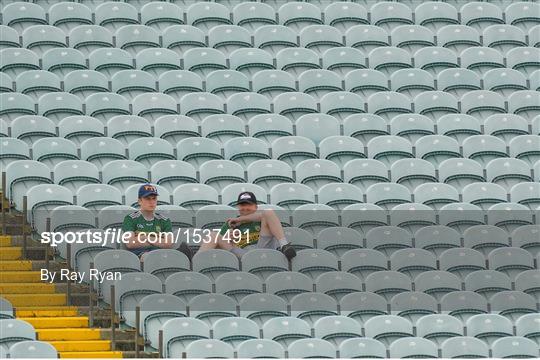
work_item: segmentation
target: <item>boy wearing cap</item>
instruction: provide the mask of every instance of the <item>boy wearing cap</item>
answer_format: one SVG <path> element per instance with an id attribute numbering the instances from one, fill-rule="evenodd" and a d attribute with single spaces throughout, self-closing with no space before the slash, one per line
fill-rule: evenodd
<path id="1" fill-rule="evenodd" d="M 147 252 L 157 249 L 170 249 L 174 247 L 174 237 L 172 236 L 172 225 L 170 219 L 160 214 L 155 212 L 158 194 L 156 187 L 150 184 L 144 184 L 139 188 L 138 197 L 139 210 L 125 216 L 122 227 L 122 231 L 131 233 L 127 239 L 126 248 L 141 258 Z M 191 252 L 189 248 L 185 243 L 181 243 L 178 249 L 191 259 Z M 159 240 L 150 242 L 147 234 L 151 232 L 159 234 L 160 236 Z"/>
<path id="2" fill-rule="evenodd" d="M 199 251 L 217 248 L 228 250 L 240 257 L 250 249 L 259 248 L 275 249 L 281 251 L 289 260 L 296 256 L 296 252 L 285 237 L 281 223 L 274 211 L 269 209 L 261 211 L 258 211 L 256 196 L 251 192 L 243 192 L 238 195 L 237 205 L 239 217 L 227 219 L 220 230 L 215 242 L 206 242 L 201 245 Z M 235 229 L 240 230 L 241 236 L 234 238 L 231 233 Z"/>

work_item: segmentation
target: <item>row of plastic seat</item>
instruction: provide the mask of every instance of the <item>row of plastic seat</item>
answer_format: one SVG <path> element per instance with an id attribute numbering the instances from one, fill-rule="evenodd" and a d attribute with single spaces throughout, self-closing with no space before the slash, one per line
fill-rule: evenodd
<path id="1" fill-rule="evenodd" d="M 149 323 L 143 327 L 157 331 L 161 327 L 160 320 L 166 320 L 162 327 L 164 331 L 164 350 L 167 357 L 181 358 L 183 352 L 189 358 L 237 357 L 242 358 L 272 357 L 279 358 L 309 358 L 314 356 L 332 358 L 374 357 L 385 358 L 388 354 L 392 357 L 423 356 L 438 357 L 440 347 L 442 357 L 536 357 L 538 353 L 533 327 L 536 316 L 526 315 L 516 322 L 517 333 L 522 333 L 526 336 L 513 336 L 502 333 L 490 334 L 489 320 L 501 320 L 494 315 L 477 315 L 471 323 L 477 336 L 464 336 L 462 324 L 456 319 L 449 318 L 444 315 L 424 315 L 418 334 L 422 333 L 424 337 L 413 337 L 413 328 L 401 319 L 383 314 L 371 321 L 369 328 L 374 337 L 363 337 L 358 331 L 358 325 L 343 316 L 325 316 L 317 323 L 318 327 L 312 331 L 310 325 L 299 319 L 287 317 L 276 318 L 263 326 L 262 334 L 256 333 L 254 323 L 248 319 L 232 317 L 219 320 L 212 328 L 198 319 L 167 316 L 164 311 L 151 311 L 148 315 Z M 12 345 L 16 353 L 10 356 L 16 358 L 20 350 L 23 358 L 35 353 L 37 349 L 44 351 L 40 354 L 52 357 L 54 347 L 35 341 L 35 329 L 26 321 L 15 319 L 0 320 L 0 326 L 5 330 L 9 329 L 19 335 L 18 339 L 0 338 L 2 345 Z M 392 325 L 399 325 L 403 332 L 393 333 L 388 328 Z M 342 326 L 346 326 L 351 333 L 341 333 L 337 330 Z M 445 326 L 456 332 L 441 332 Z M 185 332 L 194 329 L 195 335 Z M 488 345 L 480 339 L 489 339 Z M 153 340 L 152 345 L 157 347 L 157 342 Z M 149 295 L 146 299 L 157 296 Z"/>
<path id="2" fill-rule="evenodd" d="M 347 46 L 358 47 L 363 50 L 384 46 L 395 46 L 413 52 L 424 47 L 435 46 L 448 47 L 457 51 L 476 46 L 494 47 L 504 53 L 513 47 L 522 46 L 536 46 L 540 39 L 537 34 L 538 26 L 524 30 L 512 25 L 492 25 L 478 31 L 472 27 L 461 25 L 447 25 L 435 31 L 420 25 L 400 25 L 387 32 L 384 28 L 371 25 L 360 25 L 352 26 L 345 31 L 328 25 L 310 25 L 297 32 L 287 27 L 278 25 L 265 25 L 253 31 L 234 25 L 221 25 L 213 27 L 207 33 L 193 26 L 185 25 L 175 25 L 159 30 L 143 25 L 122 25 L 113 31 L 97 25 L 81 25 L 65 31 L 55 26 L 45 25 L 28 26 L 20 34 L 14 29 L 4 25 L 0 28 L 2 32 L 3 46 L 19 47 L 21 45 L 41 55 L 48 49 L 73 47 L 88 53 L 87 43 L 89 43 L 88 32 L 94 35 L 94 40 L 100 43 L 89 44 L 94 48 L 117 47 L 126 50 L 133 56 L 145 48 L 173 48 L 191 45 L 190 47 L 209 47 L 219 49 L 226 53 L 240 48 L 263 47 L 271 45 L 277 40 L 278 32 L 283 41 L 280 48 L 301 46 L 315 50 L 319 54 L 330 48 Z M 361 37 L 362 31 L 371 42 L 378 40 L 376 44 L 369 44 Z M 183 35 L 180 39 L 174 37 L 179 33 Z M 192 40 L 193 44 L 185 44 L 186 40 Z M 275 48 L 270 48 L 271 52 L 275 54 Z M 316 40 L 323 37 L 324 41 Z M 45 42 L 48 37 L 50 43 Z"/>
<path id="3" fill-rule="evenodd" d="M 518 90 L 523 88 L 523 77 L 531 78 L 537 89 L 538 75 L 532 75 L 538 68 L 539 49 L 532 47 L 513 47 L 505 55 L 496 49 L 477 46 L 463 50 L 459 56 L 453 50 L 442 47 L 423 47 L 413 53 L 399 47 L 383 46 L 364 52 L 355 47 L 336 47 L 325 50 L 321 55 L 310 49 L 302 47 L 291 47 L 277 50 L 275 55 L 263 49 L 249 47 L 235 50 L 228 56 L 217 49 L 202 47 L 190 48 L 180 55 L 171 49 L 146 47 L 141 49 L 135 57 L 124 50 L 116 48 L 105 48 L 93 50 L 87 57 L 77 49 L 57 47 L 46 50 L 42 56 L 32 50 L 14 47 L 1 49 L 0 69 L 12 78 L 30 70 L 47 70 L 63 78 L 72 71 L 85 69 L 94 70 L 101 74 L 87 73 L 89 80 L 96 82 L 94 92 L 108 85 L 102 84 L 104 78 L 111 78 L 122 70 L 141 70 L 139 79 L 132 79 L 124 73 L 124 78 L 132 82 L 140 79 L 150 88 L 155 88 L 154 77 L 160 77 L 168 71 L 185 69 L 191 73 L 184 74 L 194 91 L 200 91 L 200 76 L 205 77 L 215 70 L 235 70 L 242 73 L 235 76 L 230 80 L 239 82 L 241 91 L 246 86 L 246 75 L 254 78 L 254 90 L 261 86 L 261 77 L 274 74 L 274 83 L 289 87 L 291 80 L 308 70 L 323 69 L 330 71 L 326 77 L 336 80 L 354 70 L 369 68 L 378 72 L 358 71 L 348 77 L 351 84 L 360 75 L 376 77 L 368 80 L 382 82 L 381 88 L 388 88 L 388 79 L 393 75 L 397 82 L 404 82 L 404 70 L 397 74 L 398 70 L 418 68 L 411 73 L 416 76 L 413 80 L 428 84 L 427 90 L 433 87 L 433 77 L 443 70 L 456 69 L 441 76 L 441 81 L 455 85 L 463 81 L 475 86 L 468 90 L 479 89 L 479 78 L 490 70 L 506 68 L 510 76 L 499 80 L 493 76 L 489 78 L 504 85 L 506 80 Z M 167 86 L 171 92 L 178 79 L 163 80 L 161 87 Z M 256 77 L 261 71 L 278 69 L 288 73 L 266 72 Z M 80 82 L 81 71 L 78 77 L 67 78 L 72 83 Z M 56 87 L 54 76 L 50 75 L 51 88 Z M 462 77 L 453 80 L 449 74 Z M 418 72 L 419 68 L 430 73 Z M 214 79 L 214 83 L 219 83 L 219 79 Z"/>
<path id="4" fill-rule="evenodd" d="M 357 94 L 359 78 L 364 77 L 365 85 L 379 86 L 378 91 L 374 87 L 371 92 L 392 91 L 415 97 L 423 92 L 436 90 L 435 79 L 428 71 L 419 69 L 401 69 L 393 73 L 388 80 L 384 74 L 374 70 L 353 70 L 344 76 L 344 81 L 338 73 L 329 70 L 312 69 L 302 72 L 298 77 L 298 88 L 294 76 L 286 72 L 278 70 L 263 70 L 253 75 L 251 83 L 247 76 L 236 70 L 216 70 L 208 74 L 204 83 L 200 76 L 185 70 L 170 70 L 160 75 L 158 80 L 153 75 L 141 70 L 122 70 L 111 76 L 111 87 L 106 76 L 95 70 L 74 70 L 66 74 L 63 81 L 53 73 L 43 70 L 30 70 L 22 72 L 13 80 L 3 72 L 0 76 L 0 87 L 3 92 L 14 92 L 14 89 L 39 101 L 40 96 L 49 92 L 67 92 L 77 95 L 83 100 L 92 94 L 114 92 L 132 100 L 139 94 L 158 92 L 169 94 L 171 89 L 175 96 L 181 95 L 177 92 L 191 88 L 192 92 L 208 92 L 219 96 L 223 99 L 238 93 L 248 93 L 253 91 L 271 98 L 279 93 L 272 91 L 268 93 L 264 91 L 268 84 L 265 80 L 273 79 L 276 87 L 282 87 L 283 92 L 295 92 L 299 89 L 304 93 L 309 94 L 320 100 L 322 109 L 329 106 L 327 94 L 332 93 L 335 100 L 336 96 L 348 97 L 344 101 L 351 104 L 356 100 L 358 110 L 363 109 L 364 99 L 357 95 L 371 95 L 366 88 L 361 94 Z M 441 71 L 436 77 L 439 90 L 461 98 L 470 91 L 486 89 L 504 96 L 509 96 L 516 91 L 540 88 L 540 70 L 534 71 L 529 77 L 529 81 L 519 71 L 503 68 L 487 70 L 482 79 L 473 70 L 459 69 L 449 69 Z M 171 82 L 170 76 L 186 81 L 182 89 Z M 234 80 L 234 85 L 229 84 Z"/>
<path id="5" fill-rule="evenodd" d="M 186 23 L 204 29 L 223 24 L 236 24 L 252 28 L 266 24 L 282 24 L 297 30 L 309 25 L 326 23 L 330 25 L 371 24 L 387 29 L 404 24 L 419 24 L 434 27 L 449 24 L 463 24 L 480 29 L 493 24 L 512 24 L 526 29 L 540 21 L 529 15 L 540 13 L 540 8 L 537 4 L 529 2 L 519 2 L 503 8 L 496 5 L 482 2 L 471 2 L 460 7 L 459 11 L 451 5 L 432 2 L 416 6 L 414 10 L 405 4 L 390 2 L 377 2 L 368 8 L 357 3 L 333 2 L 323 2 L 325 10 L 306 2 L 284 2 L 276 9 L 264 3 L 250 3 L 236 4 L 230 9 L 220 3 L 203 2 L 190 4 L 183 9 L 175 4 L 152 2 L 138 8 L 128 3 L 104 2 L 93 8 L 80 4 L 59 3 L 49 7 L 47 11 L 38 5 L 16 2 L 5 6 L 2 10 L 5 24 L 17 28 L 21 28 L 30 24 L 50 24 L 65 28 L 78 24 L 96 24 L 112 29 L 124 24 L 136 24 L 141 23 L 158 28 L 168 25 Z"/>
<path id="6" fill-rule="evenodd" d="M 540 112 L 540 92 L 525 90 L 515 91 L 508 99 L 509 112 L 503 97 L 496 93 L 483 90 L 476 90 L 463 95 L 460 101 L 450 94 L 438 91 L 420 93 L 412 100 L 406 95 L 396 92 L 387 91 L 374 93 L 368 97 L 366 103 L 360 102 L 349 108 L 345 100 L 355 101 L 362 98 L 352 93 L 336 92 L 325 95 L 329 104 L 333 101 L 340 102 L 329 108 L 320 110 L 316 99 L 308 94 L 296 92 L 283 93 L 275 97 L 273 102 L 261 94 L 251 93 L 238 93 L 227 98 L 227 113 L 242 118 L 247 122 L 256 115 L 263 114 L 269 117 L 272 113 L 282 115 L 297 123 L 301 116 L 308 121 L 320 123 L 319 127 L 326 125 L 333 135 L 340 135 L 339 118 L 355 115 L 350 122 L 365 119 L 360 130 L 373 136 L 387 133 L 390 120 L 398 115 L 404 129 L 396 134 L 406 133 L 408 129 L 405 124 L 412 122 L 415 126 L 411 129 L 416 136 L 435 134 L 434 122 L 437 118 L 442 129 L 436 131 L 443 134 L 451 133 L 457 126 L 464 126 L 468 133 L 479 134 L 480 121 L 475 121 L 469 125 L 460 123 L 464 116 L 467 120 L 471 116 L 486 120 L 490 115 L 513 113 L 532 121 Z M 180 114 L 200 120 L 212 114 L 225 114 L 223 100 L 216 95 L 208 93 L 192 93 L 182 96 L 179 105 L 172 96 L 161 93 L 147 93 L 136 95 L 131 104 L 123 96 L 112 93 L 99 93 L 91 95 L 86 99 L 86 107 L 77 95 L 62 92 L 42 94 L 37 104 L 31 97 L 20 93 L 0 93 L 0 100 L 4 106 L 0 113 L 9 125 L 19 117 L 26 116 L 20 121 L 32 125 L 43 117 L 31 117 L 39 114 L 58 123 L 69 116 L 86 114 L 90 116 L 102 119 L 104 123 L 110 118 L 117 115 L 125 115 L 116 119 L 131 120 L 131 113 L 153 122 L 165 115 L 176 115 Z M 443 124 L 440 119 L 443 115 L 448 115 Z M 377 126 L 373 130 L 365 126 Z M 282 121 L 284 128 L 289 124 Z M 387 121 L 377 121 L 381 117 Z M 47 120 L 42 120 L 50 127 Z M 363 109 L 367 104 L 367 111 Z"/>

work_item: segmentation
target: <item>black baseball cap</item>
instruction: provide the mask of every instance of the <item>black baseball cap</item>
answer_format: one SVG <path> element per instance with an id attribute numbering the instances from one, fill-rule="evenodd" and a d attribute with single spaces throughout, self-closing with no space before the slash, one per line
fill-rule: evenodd
<path id="1" fill-rule="evenodd" d="M 237 204 L 245 203 L 256 204 L 257 204 L 257 200 L 255 195 L 254 194 L 254 193 L 246 191 L 247 192 L 243 192 L 238 195 Z"/>

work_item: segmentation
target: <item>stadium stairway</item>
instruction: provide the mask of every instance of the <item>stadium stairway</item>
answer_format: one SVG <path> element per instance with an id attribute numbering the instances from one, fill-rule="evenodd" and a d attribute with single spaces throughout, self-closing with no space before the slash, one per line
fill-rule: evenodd
<path id="1" fill-rule="evenodd" d="M 110 328 L 104 320 L 96 317 L 94 323 L 102 327 L 91 327 L 89 323 L 88 306 L 81 306 L 69 305 L 66 291 L 67 283 L 48 283 L 41 281 L 40 269 L 45 267 L 44 253 L 46 248 L 40 244 L 27 247 L 26 258 L 23 257 L 22 236 L 13 234 L 21 230 L 21 215 L 8 214 L 7 227 L 9 235 L 4 234 L 0 235 L 0 294 L 13 305 L 16 318 L 29 322 L 36 330 L 36 340 L 46 341 L 52 344 L 57 350 L 61 358 L 116 358 L 129 357 L 133 351 L 124 352 L 112 349 Z M 73 285 L 72 286 L 73 294 L 70 303 L 87 305 L 88 301 L 87 285 Z M 126 339 L 130 338 L 118 330 L 117 339 L 117 347 L 125 347 L 128 342 L 133 348 L 134 342 Z M 50 269 L 59 269 L 66 266 L 51 259 L 48 264 Z"/>

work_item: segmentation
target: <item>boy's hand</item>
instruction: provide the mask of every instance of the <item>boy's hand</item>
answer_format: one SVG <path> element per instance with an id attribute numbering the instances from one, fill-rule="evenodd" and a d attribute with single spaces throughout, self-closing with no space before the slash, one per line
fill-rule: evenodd
<path id="1" fill-rule="evenodd" d="M 240 218 L 229 218 L 228 220 L 227 218 L 227 222 L 229 226 L 229 227 L 234 228 L 241 224 L 242 222 Z"/>

